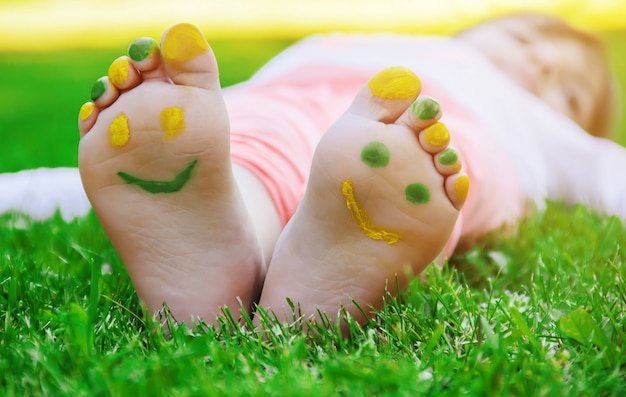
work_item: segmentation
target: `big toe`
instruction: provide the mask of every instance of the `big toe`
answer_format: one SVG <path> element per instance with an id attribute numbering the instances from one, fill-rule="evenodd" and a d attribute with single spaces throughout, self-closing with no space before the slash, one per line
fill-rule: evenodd
<path id="1" fill-rule="evenodd" d="M 210 46 L 201 31 L 194 25 L 187 23 L 182 23 L 171 27 L 162 35 L 161 46 L 164 67 L 168 75 L 175 84 L 198 87 L 206 89 L 219 89 L 220 85 L 217 62 Z"/>

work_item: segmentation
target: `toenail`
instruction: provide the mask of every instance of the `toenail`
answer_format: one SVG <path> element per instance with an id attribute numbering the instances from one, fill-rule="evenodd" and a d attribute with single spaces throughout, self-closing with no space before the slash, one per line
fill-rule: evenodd
<path id="1" fill-rule="evenodd" d="M 152 38 L 145 37 L 137 40 L 130 45 L 128 49 L 128 55 L 133 61 L 140 62 L 154 54 L 158 50 L 158 45 L 156 41 Z"/>
<path id="2" fill-rule="evenodd" d="M 127 144 L 130 138 L 130 132 L 128 124 L 128 120 L 125 114 L 122 113 L 116 117 L 109 127 L 108 131 L 110 144 L 114 147 L 121 147 Z"/>
<path id="3" fill-rule="evenodd" d="M 101 77 L 103 78 L 98 79 L 94 85 L 93 86 L 91 92 L 91 98 L 94 102 L 95 101 L 103 95 L 106 91 L 108 85 L 105 77 Z"/>
<path id="4" fill-rule="evenodd" d="M 451 148 L 447 148 L 447 149 L 440 153 L 438 157 L 440 164 L 445 165 L 451 165 L 455 164 L 458 160 L 458 154 L 455 150 Z"/>
<path id="5" fill-rule="evenodd" d="M 160 115 L 160 122 L 162 127 L 165 131 L 165 139 L 171 139 L 183 132 L 186 126 L 184 119 L 184 113 L 182 109 L 177 107 L 168 107 L 163 110 Z"/>
<path id="6" fill-rule="evenodd" d="M 204 54 L 209 48 L 207 43 L 200 31 L 194 25 L 188 24 L 180 24 L 171 28 L 167 34 L 163 44 L 163 54 L 166 59 L 172 61 L 185 62 L 190 61 L 200 55 Z"/>
<path id="7" fill-rule="evenodd" d="M 428 188 L 424 185 L 420 183 L 416 183 L 408 185 L 405 189 L 405 195 L 407 200 L 413 204 L 424 204 L 430 202 L 430 192 Z"/>
<path id="8" fill-rule="evenodd" d="M 351 215 L 363 233 L 368 237 L 374 240 L 380 240 L 384 241 L 389 245 L 397 243 L 400 239 L 399 235 L 395 233 L 387 231 L 371 223 L 367 218 L 367 214 L 358 204 L 354 195 L 353 186 L 351 180 L 345 180 L 342 185 L 342 193 L 346 202 L 347 207 Z"/>
<path id="9" fill-rule="evenodd" d="M 434 99 L 430 97 L 426 96 L 422 96 L 415 101 L 412 106 L 412 113 L 417 117 L 422 120 L 428 120 L 432 119 L 438 115 L 441 109 L 441 108 L 438 102 Z"/>
<path id="10" fill-rule="evenodd" d="M 390 152 L 387 146 L 380 142 L 373 141 L 367 144 L 363 149 L 361 153 L 361 159 L 364 163 L 370 167 L 374 168 L 378 168 L 385 167 L 389 163 L 390 157 Z"/>
<path id="11" fill-rule="evenodd" d="M 470 184 L 469 177 L 466 175 L 462 175 L 457 178 L 454 184 L 454 188 L 455 192 L 456 195 L 459 200 L 465 200 L 468 194 Z"/>
<path id="12" fill-rule="evenodd" d="M 108 77 L 110 82 L 116 86 L 119 87 L 128 79 L 129 75 L 129 71 L 130 67 L 128 59 L 124 57 L 121 57 L 112 62 L 108 70 Z"/>
<path id="13" fill-rule="evenodd" d="M 390 67 L 380 72 L 367 83 L 372 95 L 384 99 L 411 99 L 418 95 L 421 88 L 421 83 L 417 75 L 407 68 L 401 67 Z"/>
<path id="14" fill-rule="evenodd" d="M 88 119 L 93 113 L 95 109 L 95 105 L 91 102 L 87 102 L 81 106 L 79 113 L 79 117 L 80 121 L 84 121 Z"/>
<path id="15" fill-rule="evenodd" d="M 437 147 L 442 146 L 448 143 L 450 138 L 449 132 L 446 126 L 442 122 L 437 122 L 424 130 L 423 134 L 424 141 L 430 145 Z"/>

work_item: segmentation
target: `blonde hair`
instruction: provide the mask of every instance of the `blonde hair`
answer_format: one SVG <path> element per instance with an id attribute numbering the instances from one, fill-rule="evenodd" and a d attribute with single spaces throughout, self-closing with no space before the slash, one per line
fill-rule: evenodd
<path id="1" fill-rule="evenodd" d="M 501 17 L 485 23 L 495 23 L 511 21 L 520 21 L 534 29 L 540 34 L 554 36 L 578 43 L 587 54 L 587 60 L 593 64 L 591 73 L 596 79 L 598 86 L 597 92 L 593 92 L 593 108 L 592 117 L 588 120 L 573 119 L 589 133 L 596 136 L 609 137 L 613 134 L 613 129 L 617 116 L 619 101 L 616 79 L 609 66 L 607 54 L 604 44 L 598 36 L 576 29 L 562 20 L 548 15 L 528 13 L 529 14 L 518 14 Z"/>

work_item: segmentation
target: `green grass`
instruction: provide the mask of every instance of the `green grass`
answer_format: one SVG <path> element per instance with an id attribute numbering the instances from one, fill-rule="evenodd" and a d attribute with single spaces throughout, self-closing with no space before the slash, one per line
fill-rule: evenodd
<path id="1" fill-rule="evenodd" d="M 227 315 L 219 328 L 174 326 L 168 339 L 140 305 L 125 270 L 94 215 L 67 224 L 58 216 L 46 222 L 29 222 L 16 215 L 0 215 L 0 395 L 137 396 L 241 395 L 246 396 L 345 396 L 488 395 L 545 396 L 575 395 L 620 396 L 626 394 L 626 319 L 626 251 L 626 230 L 618 219 L 598 216 L 580 207 L 569 209 L 550 204 L 547 211 L 524 222 L 515 238 L 494 234 L 452 260 L 454 266 L 429 269 L 423 281 L 417 280 L 398 299 L 392 299 L 366 327 L 351 326 L 352 338 L 343 340 L 335 329 L 319 329 L 316 338 L 268 320 L 263 335 L 233 326 Z M 91 85 L 120 50 L 107 51 L 86 50 L 44 54 L 0 54 L 0 138 L 0 172 L 43 166 L 76 166 L 76 110 L 86 99 Z M 217 42 L 214 47 L 220 58 L 224 86 L 244 79 L 287 42 Z M 624 34 L 610 36 L 614 63 L 626 72 Z"/>

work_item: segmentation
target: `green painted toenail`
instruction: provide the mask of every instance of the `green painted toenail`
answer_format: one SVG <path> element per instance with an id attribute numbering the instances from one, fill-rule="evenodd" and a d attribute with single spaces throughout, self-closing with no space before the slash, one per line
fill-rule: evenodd
<path id="1" fill-rule="evenodd" d="M 386 145 L 382 144 L 384 143 L 374 141 L 367 144 L 363 149 L 361 153 L 361 159 L 364 163 L 370 167 L 374 168 L 378 168 L 385 167 L 389 163 L 390 157 L 390 152 Z"/>
<path id="2" fill-rule="evenodd" d="M 440 112 L 441 108 L 438 102 L 434 99 L 430 97 L 426 96 L 422 96 L 415 101 L 412 106 L 412 113 L 417 117 L 422 120 L 429 120 L 434 118 Z"/>
<path id="3" fill-rule="evenodd" d="M 406 187 L 405 192 L 407 201 L 408 201 L 414 204 L 424 204 L 430 202 L 430 193 L 428 188 L 424 185 L 420 183 L 414 183 L 416 184 L 411 184 Z"/>
<path id="4" fill-rule="evenodd" d="M 124 172 L 118 172 L 118 174 L 126 183 L 135 185 L 148 192 L 156 194 L 159 193 L 171 193 L 180 191 L 190 178 L 193 170 L 197 163 L 197 159 L 189 163 L 183 171 L 182 171 L 171 180 L 167 181 L 146 180 L 136 177 Z"/>
<path id="5" fill-rule="evenodd" d="M 147 58 L 155 52 L 158 47 L 157 42 L 152 38 L 145 37 L 137 40 L 130 45 L 128 49 L 128 54 L 131 59 L 137 62 L 142 61 Z"/>
<path id="6" fill-rule="evenodd" d="M 449 148 L 440 153 L 438 158 L 440 163 L 443 165 L 451 165 L 457 162 L 458 160 L 458 153 L 453 149 Z"/>
<path id="7" fill-rule="evenodd" d="M 101 97 L 105 92 L 107 88 L 107 84 L 105 83 L 104 78 L 102 78 L 97 80 L 95 84 L 93 86 L 91 92 L 91 99 L 94 101 Z"/>

